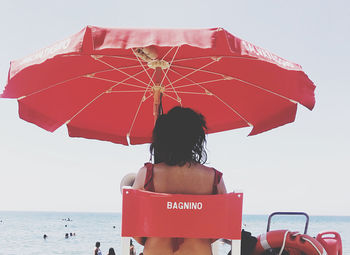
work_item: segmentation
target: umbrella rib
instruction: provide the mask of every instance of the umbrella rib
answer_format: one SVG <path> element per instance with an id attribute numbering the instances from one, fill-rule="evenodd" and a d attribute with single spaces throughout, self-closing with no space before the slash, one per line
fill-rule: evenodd
<path id="1" fill-rule="evenodd" d="M 139 67 L 139 65 L 131 65 L 133 66 L 128 66 L 118 67 L 119 70 L 130 69 Z M 110 68 L 112 69 L 107 69 L 102 71 L 102 72 L 105 71 L 112 71 L 116 69 L 114 68 Z M 97 71 L 96 73 L 98 73 Z"/>
<path id="2" fill-rule="evenodd" d="M 273 94 L 280 97 L 293 103 L 297 103 L 296 101 L 287 97 L 270 90 L 269 90 L 258 85 L 232 76 L 228 76 L 224 74 L 214 72 L 206 70 L 198 70 L 202 72 L 204 72 L 212 74 L 224 76 L 227 80 L 235 80 L 257 88 L 269 93 Z M 180 66 L 175 65 L 174 67 L 183 68 L 185 69 L 196 70 L 198 69 L 188 67 Z M 180 73 L 179 75 L 181 75 Z"/>
<path id="3" fill-rule="evenodd" d="M 122 91 L 118 90 L 116 91 L 111 91 L 108 93 L 127 93 L 140 92 L 144 92 L 144 90 L 136 90 Z"/>
<path id="4" fill-rule="evenodd" d="M 89 102 L 81 109 L 75 114 L 67 121 L 66 122 L 65 124 L 69 124 L 73 119 L 87 107 L 95 101 L 104 94 L 109 93 L 111 93 L 112 89 L 125 81 L 132 78 L 133 77 L 128 77 L 123 80 L 115 84 L 105 91 L 100 94 L 91 101 Z M 143 71 L 141 71 L 135 74 L 133 75 L 137 75 Z M 146 89 L 147 91 L 147 88 Z"/>
<path id="5" fill-rule="evenodd" d="M 106 69 L 96 72 L 87 74 L 83 74 L 66 80 L 58 82 L 49 86 L 36 91 L 30 93 L 30 94 L 19 97 L 16 99 L 20 100 L 32 95 L 40 93 L 49 89 L 73 80 L 85 77 L 89 78 L 104 79 L 94 76 L 94 75 L 99 73 L 106 72 L 114 70 L 115 69 Z M 117 82 L 118 81 L 114 81 L 105 79 L 105 81 Z M 130 86 L 136 86 L 138 85 L 131 85 L 131 83 Z M 141 73 L 142 72 L 138 72 L 137 75 Z M 139 87 L 143 88 L 145 87 L 138 86 Z M 129 84 L 125 84 L 125 85 L 129 85 Z M 133 66 L 136 67 L 138 66 Z M 129 77 L 128 78 L 129 80 Z"/>
<path id="6" fill-rule="evenodd" d="M 98 74 L 106 72 L 114 71 L 117 69 L 113 68 L 108 68 L 110 69 L 106 69 L 99 71 L 86 74 L 83 75 L 86 76 L 90 78 L 95 77 L 96 74 Z M 120 67 L 118 68 L 119 70 L 126 69 L 136 68 L 140 66 L 138 65 L 134 65 L 136 66 L 132 66 Z M 114 81 L 112 82 L 116 82 L 118 81 Z"/>
<path id="7" fill-rule="evenodd" d="M 110 69 L 106 69 L 99 71 L 94 72 L 87 74 L 84 75 L 93 75 L 102 73 L 106 72 L 115 71 L 115 68 L 108 68 Z M 121 67 L 117 68 L 120 70 L 129 69 L 140 67 L 137 65 L 133 66 L 129 66 Z"/>
<path id="8" fill-rule="evenodd" d="M 214 57 L 212 56 L 204 56 L 200 57 L 184 58 L 178 59 L 174 61 L 175 63 L 183 61 L 193 60 L 206 59 Z M 222 58 L 227 58 L 240 59 L 255 60 L 259 60 L 251 57 L 246 57 L 230 56 L 217 56 L 215 57 Z"/>
<path id="9" fill-rule="evenodd" d="M 178 101 L 182 106 L 181 99 L 178 95 L 170 79 L 167 74 L 168 74 L 169 71 L 177 54 L 180 47 L 181 46 L 178 46 L 174 54 L 170 63 L 169 62 L 169 67 L 167 69 L 165 73 L 164 73 L 163 69 L 162 71 L 164 75 L 162 80 L 161 83 L 162 84 L 165 78 L 168 80 L 169 84 L 172 88 L 172 89 L 176 95 L 177 99 L 177 103 Z M 167 86 L 164 87 L 164 88 L 165 89 Z M 165 92 L 162 93 L 165 94 Z"/>
<path id="10" fill-rule="evenodd" d="M 201 67 L 196 69 L 192 68 L 193 71 L 194 69 L 194 71 L 190 73 L 185 75 L 186 76 L 183 76 L 180 78 L 174 81 L 173 80 L 173 84 L 193 74 L 194 73 L 195 73 L 202 70 L 204 68 L 218 61 L 216 60 L 214 60 L 210 62 Z M 180 66 L 174 66 L 177 67 L 182 67 Z M 181 74 L 180 75 L 181 77 Z"/>
<path id="11" fill-rule="evenodd" d="M 277 96 L 293 103 L 298 103 L 298 102 L 292 99 L 282 95 L 270 90 L 264 88 L 260 86 L 253 83 L 249 82 L 233 77 L 231 78 L 242 83 L 244 83 L 248 85 L 252 86 L 269 93 Z"/>
<path id="12" fill-rule="evenodd" d="M 131 58 L 125 57 L 114 55 L 100 55 L 98 56 L 108 57 L 115 58 L 119 58 L 129 60 L 136 61 L 136 59 L 135 58 Z"/>
<path id="13" fill-rule="evenodd" d="M 64 123 L 67 125 L 79 114 L 90 105 L 100 97 L 107 92 L 105 92 L 105 91 L 103 92 L 97 96 L 87 104 L 75 114 L 68 120 Z"/>
<path id="14" fill-rule="evenodd" d="M 95 55 L 91 55 L 89 56 L 102 57 L 118 58 L 129 60 L 136 61 L 134 58 L 125 57 L 116 55 L 112 55 L 94 54 Z M 75 57 L 73 56 L 79 57 L 82 55 L 80 54 L 69 54 L 61 56 L 64 57 Z"/>
<path id="15" fill-rule="evenodd" d="M 151 78 L 150 76 L 150 80 L 147 87 L 145 88 L 143 96 L 138 106 L 138 108 L 135 114 L 132 122 L 128 133 L 127 132 L 127 137 L 130 137 L 131 132 L 137 117 L 142 104 L 144 102 L 149 98 L 152 96 L 153 95 L 151 95 L 147 97 L 145 97 L 146 94 L 150 86 L 150 83 L 153 82 L 153 78 L 155 74 L 155 73 L 154 71 Z"/>
<path id="16" fill-rule="evenodd" d="M 66 82 L 67 82 L 80 78 L 85 77 L 85 75 L 79 75 L 81 76 L 73 77 L 73 78 L 62 81 L 49 86 L 33 92 L 27 95 L 19 97 L 16 99 L 20 100 L 32 95 L 37 94 L 54 87 L 65 83 Z"/>
<path id="17" fill-rule="evenodd" d="M 165 86 L 165 89 L 170 86 L 172 87 L 172 89 L 176 95 L 177 96 L 177 100 L 182 106 L 181 99 L 178 94 L 169 78 L 167 77 L 168 82 L 169 80 L 169 85 Z M 228 78 L 223 77 L 225 78 L 211 81 L 201 82 L 201 84 L 213 82 L 218 81 L 225 80 Z M 192 85 L 182 85 L 184 86 L 180 86 L 176 87 L 177 89 L 181 87 L 190 86 L 194 86 Z M 171 69 L 171 71 L 172 71 L 178 74 L 178 73 Z M 169 69 L 167 70 L 170 70 L 170 66 Z M 199 82 L 198 84 L 200 84 Z"/>
<path id="18" fill-rule="evenodd" d="M 162 84 L 164 80 L 167 76 L 167 74 L 172 65 L 173 62 L 177 54 L 180 47 L 181 46 L 178 46 L 174 54 L 170 63 L 169 62 L 169 66 L 166 71 L 163 77 L 163 79 L 162 79 L 160 84 Z"/>
<path id="19" fill-rule="evenodd" d="M 167 55 L 176 47 L 174 46 L 173 48 L 172 46 L 162 58 L 163 61 Z M 178 47 L 180 47 L 179 45 Z"/>
<path id="20" fill-rule="evenodd" d="M 91 55 L 91 57 L 100 62 L 110 67 L 115 70 L 120 72 L 126 75 L 127 76 L 136 80 L 143 84 L 147 85 L 148 84 L 139 79 L 117 68 L 112 65 L 109 64 L 95 56 Z"/>
<path id="21" fill-rule="evenodd" d="M 176 95 L 177 96 L 177 100 L 176 101 L 180 103 L 181 107 L 182 105 L 181 98 L 179 97 L 177 92 L 171 82 L 168 76 L 166 77 L 169 83 L 172 89 Z M 168 91 L 164 90 L 163 94 L 166 95 L 166 92 Z M 166 89 L 166 87 L 170 86 L 168 85 L 169 86 L 165 86 L 164 89 Z M 169 91 L 171 91 L 170 89 Z"/>
<path id="22" fill-rule="evenodd" d="M 197 84 L 204 84 L 216 82 L 227 80 L 226 78 L 224 78 L 220 79 L 212 80 L 208 81 L 198 82 L 195 84 L 188 84 L 184 85 L 176 86 L 177 89 L 187 87 L 195 86 Z M 167 91 L 167 88 L 171 85 L 167 85 L 166 87 L 165 85 L 165 91 Z"/>
<path id="23" fill-rule="evenodd" d="M 127 137 L 130 137 L 131 132 L 133 128 L 135 122 L 141 107 L 142 103 L 146 101 L 146 100 L 152 96 L 153 95 L 151 95 L 147 97 L 145 97 L 145 95 L 147 92 L 147 88 L 146 88 L 143 95 L 142 99 L 141 99 L 139 104 L 138 107 L 138 108 L 135 114 L 129 130 L 127 134 Z"/>
<path id="24" fill-rule="evenodd" d="M 134 49 L 131 49 L 137 59 L 139 63 L 142 67 L 143 68 L 145 73 L 146 73 L 150 80 L 153 84 L 155 87 L 155 84 L 153 80 L 153 76 L 151 79 L 151 77 L 142 63 L 140 59 L 135 52 Z M 148 85 L 147 88 L 149 85 L 148 83 Z"/>
<path id="25" fill-rule="evenodd" d="M 119 82 L 114 81 L 117 82 L 107 90 L 105 91 L 107 92 L 111 92 L 113 88 L 121 84 L 125 84 L 124 81 L 128 80 L 139 74 L 143 72 L 143 70 L 139 72 L 131 76 L 130 76 Z M 97 78 L 93 76 L 86 76 L 86 77 L 94 79 L 92 78 Z M 137 86 L 139 88 L 143 88 L 145 87 L 134 85 Z M 147 87 L 146 88 L 147 90 Z"/>
<path id="26" fill-rule="evenodd" d="M 109 88 L 108 91 L 110 91 L 115 87 L 120 84 L 121 84 L 125 83 L 123 82 L 132 78 L 134 78 L 134 76 L 138 75 L 144 71 L 141 71 L 133 75 L 128 77 L 121 81 L 116 83 L 116 84 Z M 141 87 L 139 88 L 145 88 L 143 87 L 139 86 Z M 147 87 L 146 88 L 147 90 Z"/>
<path id="27" fill-rule="evenodd" d="M 212 95 L 216 98 L 232 111 L 236 114 L 250 126 L 254 126 L 245 118 L 236 110 L 223 100 L 214 93 L 210 91 L 205 89 L 205 90 L 209 92 L 208 95 Z M 203 89 L 204 89 L 201 85 L 197 85 L 199 86 Z"/>
<path id="28" fill-rule="evenodd" d="M 203 69 L 203 67 L 199 68 L 194 68 L 185 66 L 177 65 L 173 65 L 173 67 L 175 67 L 185 69 L 196 71 L 199 71 L 211 74 L 220 76 L 225 77 L 232 77 L 221 73 L 211 71 Z M 204 66 L 205 67 L 208 65 Z"/>
<path id="29" fill-rule="evenodd" d="M 116 82 L 118 81 L 103 78 L 94 76 L 90 76 L 92 77 L 88 77 L 90 78 L 99 80 L 106 81 L 110 82 L 115 83 L 126 85 L 131 87 L 142 88 L 146 88 L 143 86 L 141 86 L 133 84 L 121 82 Z"/>
<path id="30" fill-rule="evenodd" d="M 179 103 L 180 103 L 180 104 L 182 107 L 181 100 L 180 101 L 177 99 L 167 94 L 162 94 L 165 96 L 170 98 Z"/>
<path id="31" fill-rule="evenodd" d="M 250 126 L 254 126 L 245 118 L 236 110 L 223 100 L 214 93 L 201 86 L 202 85 L 198 84 L 192 80 L 186 77 L 186 79 L 193 83 L 193 84 L 198 86 L 203 89 L 206 93 L 206 95 L 212 95 L 216 98 L 232 111 L 243 120 Z M 176 71 L 173 70 L 173 72 L 177 73 Z M 178 73 L 179 75 L 182 75 L 180 74 Z"/>
<path id="32" fill-rule="evenodd" d="M 200 95 L 208 95 L 208 93 L 201 92 L 197 92 L 185 91 L 179 91 L 176 93 L 181 94 L 185 94 Z"/>

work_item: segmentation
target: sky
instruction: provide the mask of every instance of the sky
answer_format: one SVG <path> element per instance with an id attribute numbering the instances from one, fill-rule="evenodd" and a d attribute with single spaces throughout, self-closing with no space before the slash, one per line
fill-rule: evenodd
<path id="1" fill-rule="evenodd" d="M 350 46 L 350 4 L 346 1 L 301 0 L 289 1 L 258 0 L 244 1 L 224 0 L 220 1 L 198 0 L 159 1 L 155 0 L 141 1 L 130 0 L 126 1 L 83 1 L 5 0 L 0 2 L 0 92 L 5 87 L 10 61 L 23 57 L 79 31 L 87 25 L 110 27 L 185 28 L 199 28 L 222 27 L 235 35 L 300 65 L 316 86 L 316 104 L 314 110 L 310 111 L 299 105 L 295 122 L 249 138 L 249 128 L 207 135 L 208 164 L 223 172 L 228 191 L 240 190 L 244 192 L 243 214 L 267 214 L 277 211 L 304 211 L 312 215 L 350 215 L 349 155 L 350 129 L 350 79 L 349 72 Z M 135 172 L 149 159 L 149 145 L 126 146 L 100 141 L 68 137 L 65 125 L 52 133 L 19 119 L 16 100 L 0 99 L 0 210 L 47 211 L 121 212 L 120 180 L 128 173 Z"/>

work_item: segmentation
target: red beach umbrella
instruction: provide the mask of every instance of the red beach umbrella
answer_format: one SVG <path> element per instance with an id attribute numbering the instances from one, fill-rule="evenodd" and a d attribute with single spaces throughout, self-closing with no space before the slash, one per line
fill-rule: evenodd
<path id="1" fill-rule="evenodd" d="M 150 142 L 154 120 L 162 110 L 166 111 L 177 105 L 194 108 L 206 117 L 209 133 L 251 126 L 251 136 L 294 121 L 298 102 L 311 110 L 315 103 L 314 92 L 315 86 L 303 71 L 300 65 L 288 61 L 266 50 L 234 36 L 222 28 L 202 29 L 136 29 L 104 28 L 88 26 L 78 33 L 22 59 L 11 62 L 7 84 L 1 96 L 3 98 L 17 98 L 19 106 L 19 117 L 52 132 L 66 123 L 70 136 L 104 140 L 127 145 L 129 137 L 131 144 L 140 144 Z"/>

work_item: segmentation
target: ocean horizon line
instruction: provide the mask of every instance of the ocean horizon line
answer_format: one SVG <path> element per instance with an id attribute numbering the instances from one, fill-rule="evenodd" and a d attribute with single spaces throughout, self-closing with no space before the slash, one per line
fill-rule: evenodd
<path id="1" fill-rule="evenodd" d="M 93 213 L 94 214 L 120 214 L 121 216 L 121 211 L 76 211 L 56 210 L 6 210 L 0 209 L 0 213 L 52 213 L 67 214 L 71 213 L 76 214 L 89 214 Z M 311 214 L 304 211 L 287 211 L 290 212 L 302 212 L 306 213 L 311 217 L 346 217 L 350 218 L 350 215 L 334 214 Z M 243 213 L 243 216 L 268 216 L 275 212 L 270 212 L 272 213 Z M 287 212 L 285 211 L 280 211 L 283 212 Z"/>

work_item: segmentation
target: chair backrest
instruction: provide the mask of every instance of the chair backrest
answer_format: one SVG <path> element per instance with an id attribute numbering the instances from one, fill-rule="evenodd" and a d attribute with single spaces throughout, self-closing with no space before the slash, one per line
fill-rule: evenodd
<path id="1" fill-rule="evenodd" d="M 123 192 L 122 227 L 121 237 L 172 237 L 195 238 L 209 238 L 216 239 L 221 238 L 235 240 L 241 240 L 242 209 L 243 193 L 231 193 L 219 195 L 192 195 L 172 194 L 158 193 L 126 188 Z"/>

